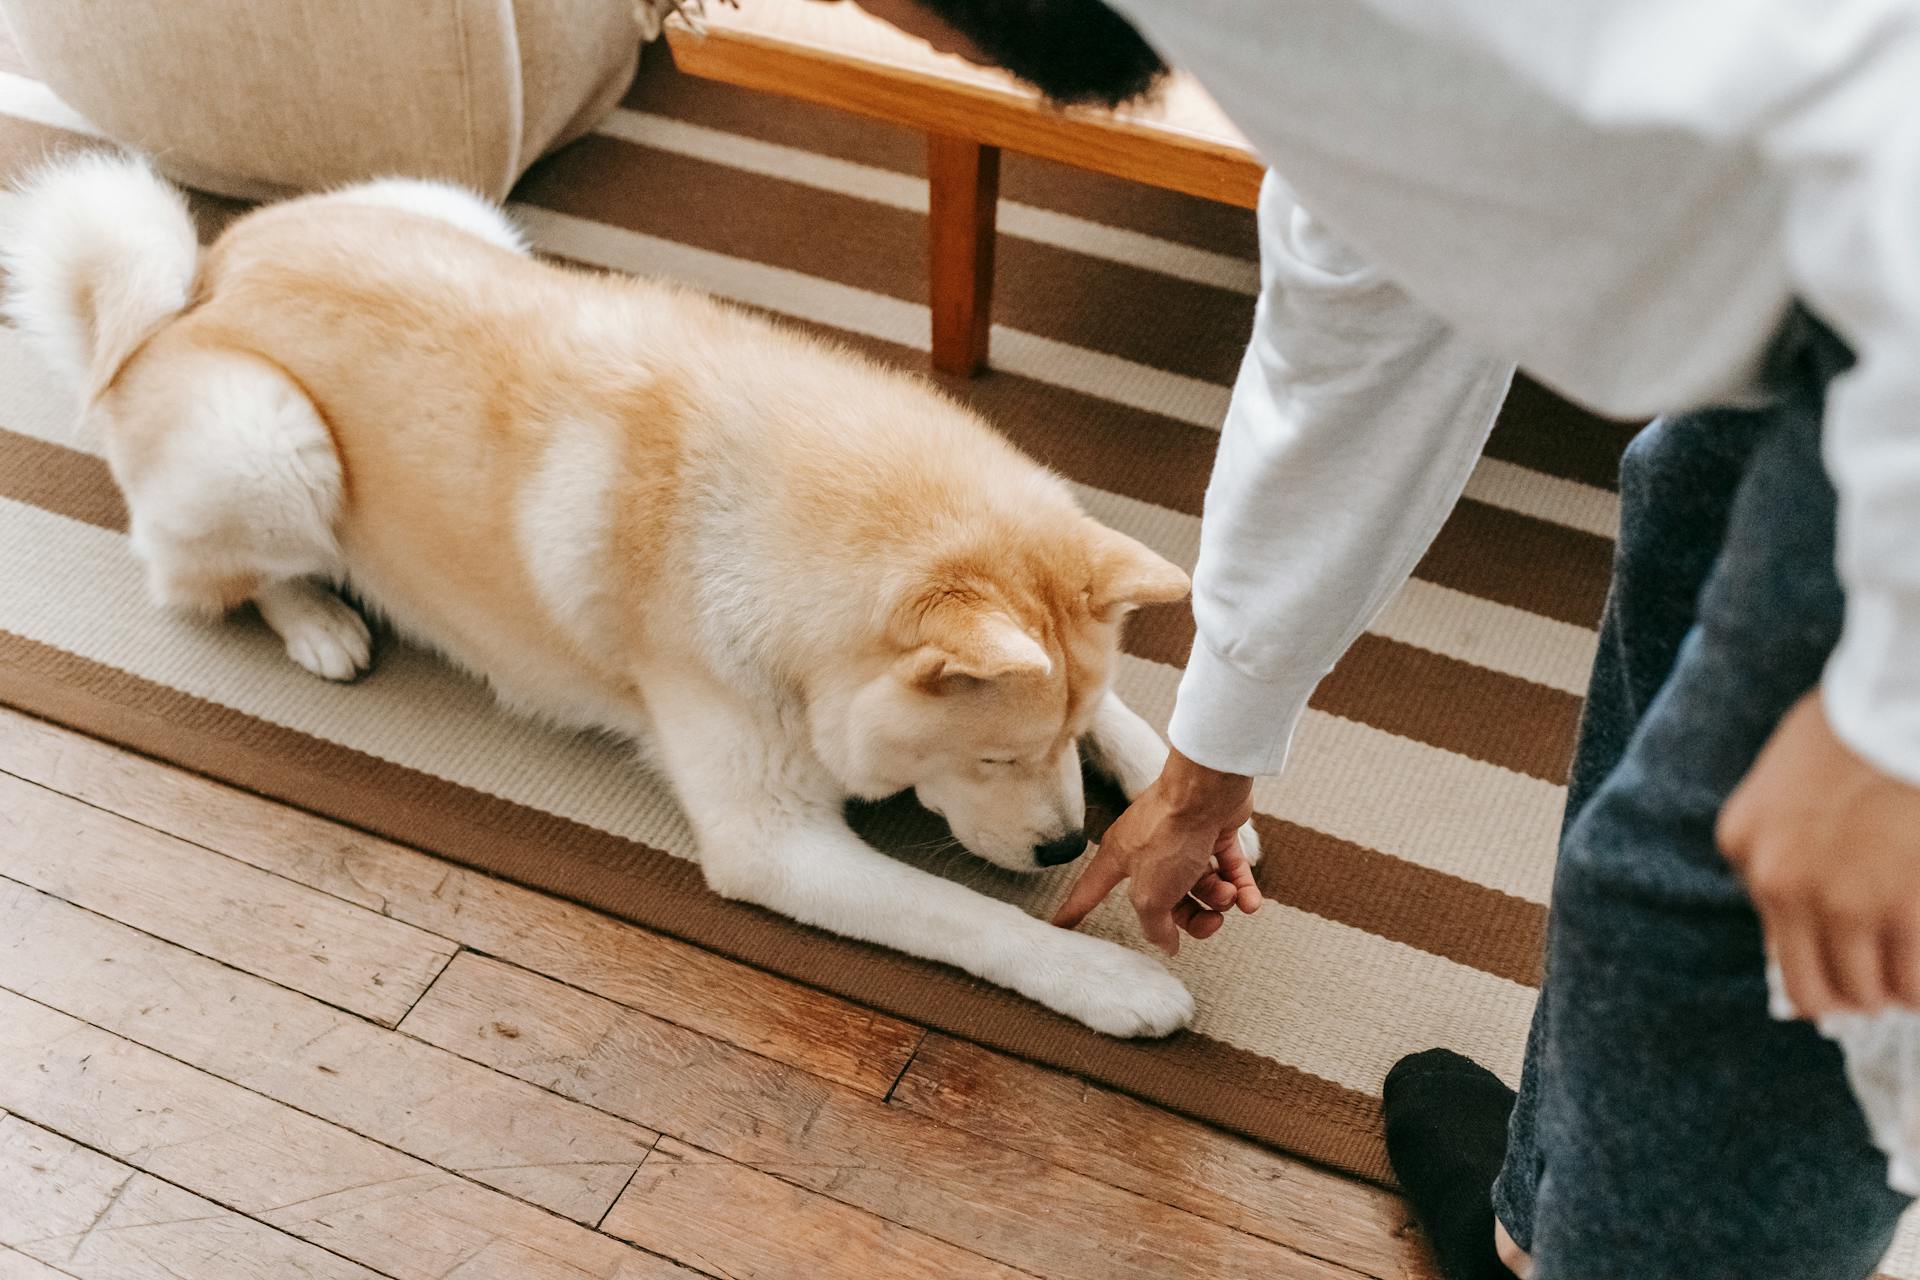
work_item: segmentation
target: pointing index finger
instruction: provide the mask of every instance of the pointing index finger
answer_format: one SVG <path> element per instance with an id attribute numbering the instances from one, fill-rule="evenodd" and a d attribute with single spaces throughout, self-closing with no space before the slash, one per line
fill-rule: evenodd
<path id="1" fill-rule="evenodd" d="M 1110 855 L 1103 845 L 1084 869 L 1053 918 L 1054 925 L 1073 930 L 1100 904 L 1126 876 L 1119 857 Z"/>

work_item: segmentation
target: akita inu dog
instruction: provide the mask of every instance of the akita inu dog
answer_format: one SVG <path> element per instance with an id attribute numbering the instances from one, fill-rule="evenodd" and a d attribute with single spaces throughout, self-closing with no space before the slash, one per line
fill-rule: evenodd
<path id="1" fill-rule="evenodd" d="M 827 929 L 955 965 L 1113 1035 L 1162 1035 L 1190 1021 L 1192 997 L 1155 958 L 1068 930 L 876 852 L 847 827 L 843 802 L 912 790 L 973 853 L 1003 867 L 1030 871 L 1071 860 L 1085 848 L 1079 744 L 1132 796 L 1156 777 L 1167 748 L 1109 688 L 1124 615 L 1137 605 L 1182 599 L 1189 585 L 1181 569 L 1083 514 L 1062 482 L 931 386 L 680 288 L 536 261 L 500 210 L 458 189 L 415 181 L 384 181 L 264 208 L 237 221 L 203 256 L 181 196 L 138 160 L 92 156 L 49 167 L 15 194 L 5 246 L 12 315 L 69 375 L 98 424 L 157 600 L 213 616 L 250 600 L 298 664 L 328 679 L 350 679 L 369 663 L 369 630 L 341 589 L 492 685 L 507 706 L 562 724 L 612 730 L 645 745 L 689 815 L 712 889 Z"/>

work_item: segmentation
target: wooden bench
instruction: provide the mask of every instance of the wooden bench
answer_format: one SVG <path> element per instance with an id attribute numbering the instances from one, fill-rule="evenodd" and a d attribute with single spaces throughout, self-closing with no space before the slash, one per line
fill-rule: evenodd
<path id="1" fill-rule="evenodd" d="M 709 3 L 697 30 L 682 18 L 671 19 L 666 32 L 677 68 L 684 73 L 791 97 L 922 130 L 928 137 L 931 363 L 942 372 L 972 375 L 987 361 L 1000 152 L 1003 148 L 1250 209 L 1256 202 L 1263 167 L 1218 109 L 1192 81 L 1176 75 L 1150 104 L 1112 111 L 1054 108 L 1004 74 L 940 52 L 866 13 L 850 0 L 738 0 L 737 6 Z"/>

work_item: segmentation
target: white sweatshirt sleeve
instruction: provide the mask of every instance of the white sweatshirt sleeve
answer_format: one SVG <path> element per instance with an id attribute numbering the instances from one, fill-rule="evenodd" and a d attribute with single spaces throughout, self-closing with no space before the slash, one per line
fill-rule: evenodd
<path id="1" fill-rule="evenodd" d="M 1169 730 L 1174 746 L 1201 765 L 1247 776 L 1278 772 L 1312 690 L 1410 573 L 1457 500 L 1478 458 L 1511 379 L 1511 367 L 1480 354 L 1312 220 L 1270 173 L 1259 204 L 1262 280 L 1254 333 L 1237 379 L 1206 500 L 1194 594 L 1197 635 Z"/>

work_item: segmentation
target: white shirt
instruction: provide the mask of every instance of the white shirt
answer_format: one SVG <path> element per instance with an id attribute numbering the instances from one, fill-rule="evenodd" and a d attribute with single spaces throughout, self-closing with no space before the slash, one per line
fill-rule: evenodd
<path id="1" fill-rule="evenodd" d="M 1289 0 L 1112 0 L 1169 60 L 1196 75 L 1280 176 L 1261 196 L 1263 293 L 1209 490 L 1194 600 L 1199 633 L 1170 729 L 1175 745 L 1199 763 L 1239 773 L 1277 772 L 1306 697 L 1416 563 L 1463 488 L 1515 365 L 1600 412 L 1634 417 L 1741 399 L 1793 298 L 1802 298 L 1853 347 L 1859 362 L 1829 389 L 1825 452 L 1839 495 L 1839 567 L 1847 595 L 1844 634 L 1822 680 L 1826 712 L 1844 741 L 1884 770 L 1920 783 L 1920 0 Z"/>

